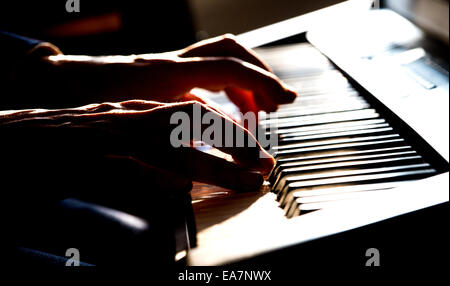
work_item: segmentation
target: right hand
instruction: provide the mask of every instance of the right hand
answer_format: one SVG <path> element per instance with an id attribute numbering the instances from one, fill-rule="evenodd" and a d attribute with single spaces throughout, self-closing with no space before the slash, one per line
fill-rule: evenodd
<path id="1" fill-rule="evenodd" d="M 282 104 L 291 103 L 296 97 L 296 93 L 271 72 L 270 68 L 251 50 L 245 48 L 230 34 L 197 43 L 182 50 L 159 54 L 145 54 L 125 56 L 108 56 L 102 57 L 86 56 L 60 55 L 45 57 L 31 65 L 23 68 L 18 72 L 15 96 L 22 95 L 22 103 L 29 102 L 31 107 L 42 106 L 58 107 L 65 106 L 78 106 L 98 102 L 116 102 L 137 99 L 164 102 L 173 102 L 184 101 L 186 95 L 194 88 L 202 88 L 214 91 L 225 91 L 231 100 L 245 113 L 249 111 L 256 113 L 260 111 L 273 112 Z"/>
<path id="2" fill-rule="evenodd" d="M 4 165 L 8 165 L 8 173 L 4 174 L 4 180 L 14 180 L 18 186 L 32 182 L 33 186 L 47 187 L 55 191 L 72 189 L 76 196 L 99 196 L 95 192 L 83 193 L 83 185 L 93 180 L 101 183 L 119 181 L 156 190 L 180 189 L 186 191 L 190 189 L 192 180 L 199 181 L 241 191 L 257 190 L 263 182 L 262 173 L 267 173 L 273 168 L 274 159 L 264 151 L 253 136 L 247 131 L 221 114 L 198 102 L 189 102 L 168 104 L 136 100 L 117 103 L 94 104 L 74 109 L 42 110 L 24 110 L 10 113 L 0 117 L 1 150 Z M 170 117 L 174 112 L 182 111 L 191 116 L 194 104 L 201 108 L 202 113 L 211 112 L 223 123 L 228 122 L 245 133 L 245 142 L 252 141 L 256 147 L 232 148 L 218 148 L 233 157 L 234 163 L 191 148 L 173 148 L 168 140 L 173 127 L 170 123 Z"/>

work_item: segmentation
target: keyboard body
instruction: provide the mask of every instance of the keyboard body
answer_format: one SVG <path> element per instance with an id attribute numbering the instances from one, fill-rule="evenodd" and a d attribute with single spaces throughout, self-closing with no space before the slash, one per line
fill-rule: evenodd
<path id="1" fill-rule="evenodd" d="M 400 47 L 386 40 L 386 45 L 393 48 L 367 51 L 362 48 L 354 48 L 362 54 L 355 57 L 354 52 L 339 53 L 338 45 L 326 40 L 328 32 L 319 31 L 295 37 L 302 40 L 298 43 L 277 45 L 256 49 L 279 77 L 299 90 L 299 98 L 292 104 L 280 107 L 276 117 L 260 121 L 260 126 L 268 132 L 273 129 L 280 142 L 272 151 L 277 161 L 277 165 L 259 192 L 241 194 L 228 190 L 203 184 L 195 184 L 192 194 L 197 226 L 197 247 L 188 252 L 187 265 L 279 265 L 300 257 L 298 265 L 321 265 L 327 263 L 364 266 L 367 249 L 377 248 L 391 258 L 388 264 L 394 266 L 406 257 L 431 258 L 445 240 L 439 218 L 448 209 L 448 124 L 448 76 L 444 67 L 428 69 L 430 61 L 410 42 Z M 383 19 L 399 21 L 398 15 L 385 11 L 370 14 L 374 22 Z M 389 82 L 378 73 L 384 65 L 384 74 L 392 74 L 397 77 Z M 404 61 L 394 66 L 399 69 L 387 71 L 393 66 L 385 63 L 395 60 Z M 344 34 L 341 39 L 353 38 Z"/>

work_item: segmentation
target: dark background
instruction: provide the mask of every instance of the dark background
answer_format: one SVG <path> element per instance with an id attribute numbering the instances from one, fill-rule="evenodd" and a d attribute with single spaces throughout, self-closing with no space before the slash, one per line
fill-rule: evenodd
<path id="1" fill-rule="evenodd" d="M 180 48 L 195 41 L 195 34 L 186 0 L 145 1 L 141 0 L 128 0 L 124 1 L 112 0 L 80 0 L 80 13 L 68 13 L 65 8 L 66 0 L 45 0 L 43 1 L 2 1 L 0 13 L 0 29 L 24 35 L 49 41 L 57 45 L 65 54 L 117 54 L 147 52 L 156 52 Z"/>
<path id="2" fill-rule="evenodd" d="M 168 0 L 161 1 L 149 0 L 80 0 L 80 13 L 68 13 L 65 8 L 67 0 L 16 1 L 2 1 L 0 8 L 0 29 L 52 42 L 58 46 L 65 54 L 121 54 L 158 52 L 182 48 L 198 40 L 229 32 L 237 34 L 309 12 L 342 1 L 336 0 Z"/>

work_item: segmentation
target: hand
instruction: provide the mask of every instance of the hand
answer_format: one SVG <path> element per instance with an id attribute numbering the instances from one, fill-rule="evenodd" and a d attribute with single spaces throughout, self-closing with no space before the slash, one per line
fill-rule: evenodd
<path id="1" fill-rule="evenodd" d="M 195 87 L 216 91 L 225 90 L 230 98 L 243 112 L 252 111 L 275 111 L 279 104 L 292 102 L 297 94 L 278 79 L 254 52 L 243 47 L 230 34 L 201 42 L 182 50 L 160 54 L 145 54 L 141 55 L 98 57 L 61 55 L 46 57 L 16 76 L 29 84 L 17 85 L 18 92 L 23 87 L 22 95 L 33 94 L 27 101 L 40 106 L 77 106 L 94 102 L 119 101 L 138 99 L 166 102 L 183 101 L 186 94 Z M 30 86 L 33 91 L 27 91 Z"/>
<path id="2" fill-rule="evenodd" d="M 30 184 L 29 189 L 44 188 L 55 190 L 65 190 L 79 197 L 102 197 L 110 195 L 108 185 L 122 183 L 132 198 L 139 198 L 143 186 L 156 190 L 189 190 L 193 180 L 244 191 L 258 190 L 264 179 L 259 172 L 266 173 L 272 169 L 274 162 L 273 158 L 265 152 L 250 133 L 220 114 L 200 103 L 190 102 L 168 104 L 135 100 L 118 103 L 93 104 L 79 108 L 51 110 L 26 110 L 9 113 L 0 117 L 1 150 L 3 164 L 8 166 L 4 179 L 12 180 L 18 189 L 27 189 L 20 185 Z M 191 115 L 195 104 L 203 113 L 210 112 L 224 124 L 231 123 L 233 127 L 244 132 L 246 141 L 250 140 L 257 147 L 231 148 L 219 148 L 234 158 L 235 164 L 191 148 L 172 148 L 169 140 L 172 129 L 170 118 L 174 112 L 181 111 Z M 79 192 L 90 186 L 91 182 L 96 182 L 97 190 L 87 193 Z M 137 185 L 139 188 L 125 187 Z"/>
<path id="3" fill-rule="evenodd" d="M 239 43 L 234 35 L 230 34 L 225 35 L 202 41 L 177 52 L 178 56 L 185 58 L 192 57 L 222 57 L 239 60 L 244 63 L 242 64 L 249 63 L 267 72 L 272 73 L 272 71 L 268 65 L 253 51 L 244 47 Z M 230 85 L 225 88 L 226 93 L 232 102 L 234 102 L 240 109 L 242 113 L 253 112 L 256 114 L 261 110 L 268 111 L 272 111 L 277 108 L 279 103 L 288 103 L 291 101 L 283 102 L 282 93 L 277 96 L 276 94 L 272 94 L 270 100 L 266 101 L 262 98 L 253 90 L 249 90 L 237 85 Z M 295 93 L 289 88 L 285 86 L 286 91 L 292 92 L 291 97 L 295 98 Z M 283 84 L 279 79 L 275 78 L 275 80 Z"/>

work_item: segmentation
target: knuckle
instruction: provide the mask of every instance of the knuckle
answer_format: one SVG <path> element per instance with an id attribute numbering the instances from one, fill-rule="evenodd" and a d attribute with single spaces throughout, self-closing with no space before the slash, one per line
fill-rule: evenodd
<path id="1" fill-rule="evenodd" d="M 191 104 L 191 106 L 196 107 L 202 109 L 206 109 L 207 107 L 206 105 L 197 101 L 192 101 Z"/>
<path id="2" fill-rule="evenodd" d="M 98 113 L 110 111 L 116 108 L 117 108 L 114 104 L 110 103 L 103 103 L 99 104 L 92 106 L 89 107 L 89 111 L 94 113 Z"/>
<path id="3" fill-rule="evenodd" d="M 188 101 L 178 104 L 175 105 L 177 106 L 174 106 L 176 110 L 184 111 L 188 111 L 189 113 L 193 110 L 194 106 L 196 108 L 205 109 L 206 107 L 204 104 L 194 100 L 190 100 L 192 101 Z"/>
<path id="4" fill-rule="evenodd" d="M 237 39 L 235 35 L 230 33 L 228 33 L 223 35 L 221 40 L 226 43 L 235 44 L 237 43 Z"/>
<path id="5" fill-rule="evenodd" d="M 122 102 L 121 101 L 120 106 L 125 109 L 137 109 L 143 106 L 146 102 L 143 100 L 127 100 L 129 101 Z"/>
<path id="6" fill-rule="evenodd" d="M 228 67 L 234 68 L 241 67 L 242 65 L 242 60 L 239 59 L 234 57 L 223 57 L 221 60 L 223 64 L 227 66 Z"/>

